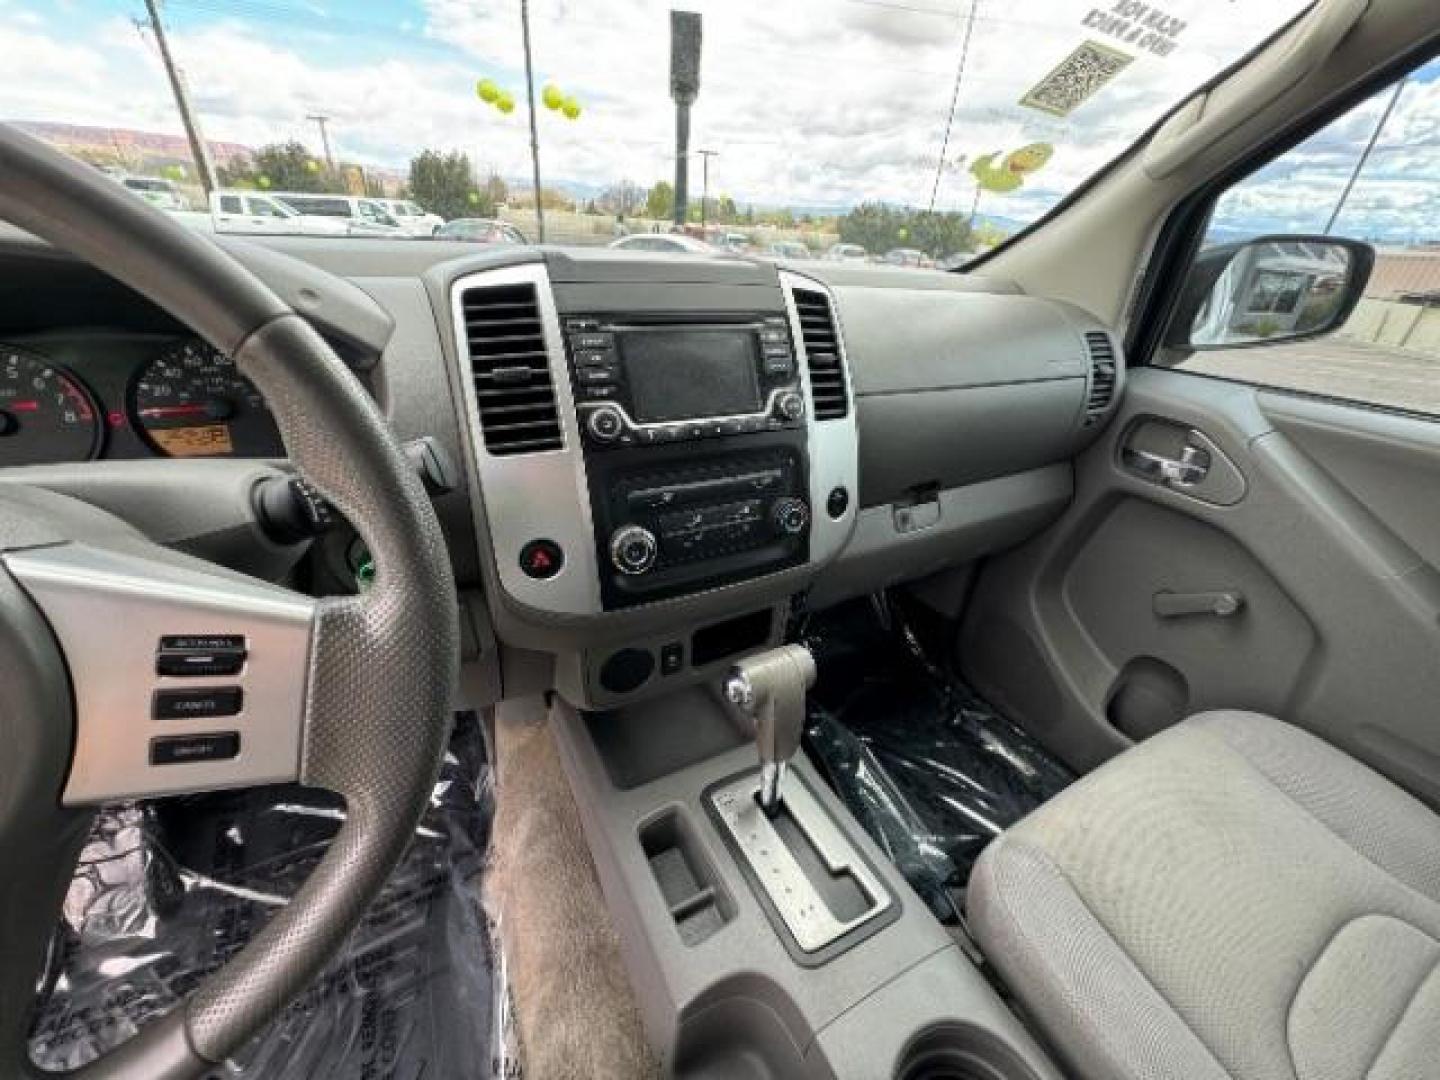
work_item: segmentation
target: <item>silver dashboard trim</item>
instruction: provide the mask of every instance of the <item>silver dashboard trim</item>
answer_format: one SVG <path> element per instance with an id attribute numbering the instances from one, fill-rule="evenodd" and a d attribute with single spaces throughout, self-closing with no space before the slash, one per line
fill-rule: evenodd
<path id="1" fill-rule="evenodd" d="M 858 521 L 858 432 L 853 373 L 847 353 L 835 295 L 829 287 L 809 277 L 787 270 L 780 270 L 779 277 L 806 402 L 809 454 L 809 494 L 811 509 L 810 559 L 812 564 L 824 564 L 836 557 L 848 544 Z M 808 355 L 793 294 L 795 287 L 820 293 L 828 297 L 835 326 L 837 350 L 845 379 L 847 409 L 845 418 L 816 420 Z M 846 511 L 837 519 L 831 518 L 826 507 L 829 491 L 843 486 L 850 495 Z"/>
<path id="2" fill-rule="evenodd" d="M 61 803 L 68 806 L 94 804 L 106 800 L 293 781 L 299 776 L 315 605 L 309 597 L 178 557 L 150 557 L 76 543 L 7 553 L 3 563 L 45 615 L 62 648 L 72 681 L 76 714 L 75 750 Z M 239 675 L 187 678 L 156 675 L 156 646 L 163 635 L 239 634 L 246 638 L 247 658 Z M 153 719 L 153 693 L 159 689 L 202 689 L 238 685 L 244 696 L 240 714 L 221 718 Z M 150 742 L 155 737 L 212 733 L 233 730 L 240 734 L 240 754 L 228 760 L 151 765 Z"/>
<path id="3" fill-rule="evenodd" d="M 449 293 L 465 413 L 462 420 L 470 439 L 492 550 L 502 587 L 516 601 L 537 610 L 565 615 L 594 615 L 603 612 L 587 475 L 576 407 L 567 368 L 562 332 L 546 266 L 536 263 L 476 272 L 456 279 Z M 531 283 L 535 287 L 562 438 L 560 450 L 495 457 L 486 448 L 480 424 L 462 298 L 469 289 Z M 558 543 L 565 553 L 562 569 L 551 578 L 530 579 L 520 568 L 519 556 L 526 542 L 543 537 Z"/>

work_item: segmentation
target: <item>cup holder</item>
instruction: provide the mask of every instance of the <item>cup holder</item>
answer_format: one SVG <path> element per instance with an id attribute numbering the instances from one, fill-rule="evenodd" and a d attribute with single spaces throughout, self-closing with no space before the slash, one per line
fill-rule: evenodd
<path id="1" fill-rule="evenodd" d="M 1036 1080 L 1034 1073 L 1011 1048 L 986 1031 L 959 1023 L 937 1025 L 923 1031 L 908 1046 L 895 1073 L 895 1080 Z"/>

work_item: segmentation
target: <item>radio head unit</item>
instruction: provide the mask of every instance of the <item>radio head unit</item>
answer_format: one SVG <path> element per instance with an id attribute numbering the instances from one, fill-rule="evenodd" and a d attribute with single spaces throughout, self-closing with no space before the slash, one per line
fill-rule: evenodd
<path id="1" fill-rule="evenodd" d="M 760 315 L 729 322 L 644 321 L 640 318 L 571 317 L 566 319 L 567 341 L 580 426 L 591 449 L 696 439 L 798 427 L 803 423 L 804 405 L 794 351 L 784 315 Z"/>

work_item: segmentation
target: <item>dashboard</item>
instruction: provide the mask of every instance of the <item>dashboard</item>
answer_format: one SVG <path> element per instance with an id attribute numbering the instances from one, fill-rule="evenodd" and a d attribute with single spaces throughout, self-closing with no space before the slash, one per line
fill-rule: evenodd
<path id="1" fill-rule="evenodd" d="M 0 337 L 0 468 L 10 466 L 156 457 L 282 458 L 285 451 L 272 415 L 261 396 L 228 357 L 193 336 L 64 331 L 34 336 Z"/>
<path id="2" fill-rule="evenodd" d="M 453 558 L 471 681 L 486 695 L 554 688 L 579 707 L 604 708 L 718 675 L 739 655 L 780 642 L 790 614 L 938 572 L 1026 540 L 1058 516 L 1074 494 L 1070 459 L 1094 438 L 1117 403 L 1124 370 L 1115 336 L 1087 313 L 995 280 L 925 271 L 588 249 L 510 248 L 479 253 L 462 244 L 276 237 L 219 240 L 336 346 L 422 468 Z M 0 291 L 14 317 L 0 321 L 0 482 L 18 480 L 94 501 L 168 543 L 191 526 L 206 539 L 189 547 L 212 558 L 237 545 L 275 546 L 254 529 L 254 486 L 285 466 L 271 414 L 231 362 L 138 297 L 41 245 L 0 236 Z M 304 542 L 315 587 L 364 587 L 352 572 L 367 558 L 343 521 Z M 233 551 L 226 565 L 252 568 L 258 560 Z"/>

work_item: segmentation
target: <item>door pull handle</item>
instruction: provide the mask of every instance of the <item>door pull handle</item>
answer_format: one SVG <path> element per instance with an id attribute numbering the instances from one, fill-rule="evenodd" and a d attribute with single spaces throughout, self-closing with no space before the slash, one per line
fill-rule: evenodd
<path id="1" fill-rule="evenodd" d="M 1171 618 L 1195 615 L 1208 615 L 1227 619 L 1237 614 L 1243 609 L 1245 602 L 1242 592 L 1230 590 L 1208 592 L 1180 593 L 1161 591 L 1153 595 L 1153 610 L 1155 615 L 1161 618 Z"/>

